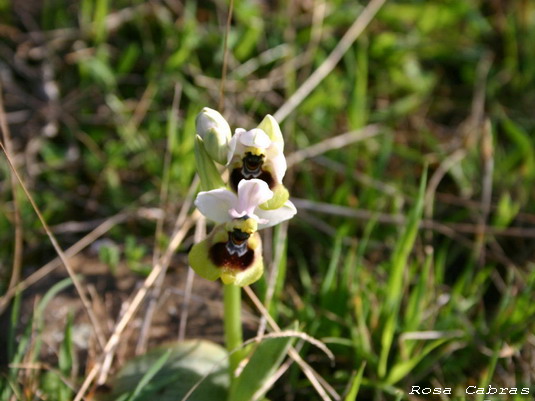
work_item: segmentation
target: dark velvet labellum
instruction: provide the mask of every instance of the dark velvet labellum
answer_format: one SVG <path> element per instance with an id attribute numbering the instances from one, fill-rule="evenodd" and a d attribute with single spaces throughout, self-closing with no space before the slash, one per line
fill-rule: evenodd
<path id="1" fill-rule="evenodd" d="M 242 161 L 242 166 L 235 168 L 231 171 L 230 184 L 234 191 L 237 191 L 238 184 L 243 179 L 249 180 L 255 178 L 259 179 L 267 183 L 271 190 L 275 184 L 272 174 L 262 169 L 264 161 L 264 156 L 260 155 L 261 156 L 254 155 L 249 152 L 248 151 Z"/>
<path id="2" fill-rule="evenodd" d="M 242 161 L 243 161 L 243 165 L 242 170 L 243 174 L 247 179 L 256 178 L 261 174 L 261 170 L 264 160 L 264 155 L 254 155 L 249 152 L 247 152 L 245 156 Z"/>
<path id="3" fill-rule="evenodd" d="M 226 243 L 221 242 L 213 245 L 210 249 L 210 258 L 215 265 L 221 267 L 225 266 L 242 270 L 247 269 L 252 264 L 254 257 L 254 251 L 248 247 L 247 241 L 251 235 L 247 234 L 238 229 L 234 229 L 233 231 L 228 233 L 228 239 Z"/>

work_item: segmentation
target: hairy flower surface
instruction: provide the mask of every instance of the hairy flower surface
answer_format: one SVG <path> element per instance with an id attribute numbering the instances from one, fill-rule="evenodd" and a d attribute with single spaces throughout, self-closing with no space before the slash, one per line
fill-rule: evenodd
<path id="1" fill-rule="evenodd" d="M 200 276 L 213 281 L 221 278 L 224 284 L 233 284 L 239 286 L 248 285 L 258 280 L 262 275 L 264 270 L 261 240 L 256 228 L 256 220 L 252 218 L 234 220 L 225 224 L 218 225 L 209 235 L 206 239 L 193 246 L 188 256 L 190 265 Z"/>

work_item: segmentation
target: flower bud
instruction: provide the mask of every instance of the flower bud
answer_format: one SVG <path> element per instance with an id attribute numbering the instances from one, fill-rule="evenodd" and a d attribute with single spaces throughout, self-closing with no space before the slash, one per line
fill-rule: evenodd
<path id="1" fill-rule="evenodd" d="M 220 164 L 227 164 L 228 145 L 231 137 L 231 132 L 229 124 L 220 113 L 205 106 L 196 118 L 196 133 L 202 138 L 206 152 L 213 160 Z"/>

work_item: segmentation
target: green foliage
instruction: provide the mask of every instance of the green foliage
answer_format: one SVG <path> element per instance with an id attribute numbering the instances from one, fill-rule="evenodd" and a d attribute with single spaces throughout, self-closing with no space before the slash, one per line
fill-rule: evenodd
<path id="1" fill-rule="evenodd" d="M 148 275 L 153 267 L 144 261 L 148 251 L 148 247 L 142 244 L 138 243 L 135 237 L 130 235 L 126 237 L 124 247 L 124 255 L 128 268 L 134 272 L 144 275 Z"/>
<path id="2" fill-rule="evenodd" d="M 218 401 L 225 401 L 228 386 L 227 363 L 227 355 L 225 350 L 219 345 L 206 341 L 195 341 L 194 340 L 156 349 L 142 356 L 131 360 L 123 367 L 114 380 L 112 393 L 103 400 L 126 400 L 133 401 L 152 400 L 156 395 L 161 401 L 182 399 L 190 392 L 188 400 L 193 401 L 211 400 Z"/>
<path id="3" fill-rule="evenodd" d="M 378 368 L 378 373 L 381 378 L 385 377 L 387 370 L 387 363 L 390 350 L 395 334 L 397 323 L 397 318 L 400 310 L 403 293 L 403 275 L 408 263 L 408 258 L 413 248 L 420 223 L 423 208 L 425 192 L 425 186 L 427 178 L 427 172 L 425 172 L 422 177 L 419 191 L 414 208 L 409 216 L 407 226 L 399 239 L 394 250 L 389 271 L 389 278 L 383 305 L 383 319 L 384 325 L 381 340 L 381 350 Z"/>
<path id="4" fill-rule="evenodd" d="M 228 399 L 234 401 L 245 401 L 261 399 L 269 387 L 265 387 L 270 381 L 272 377 L 280 366 L 287 355 L 289 348 L 292 344 L 293 336 L 288 336 L 279 338 L 269 338 L 265 339 L 256 346 L 243 370 L 231 387 Z"/>
<path id="5" fill-rule="evenodd" d="M 5 401 L 10 400 L 13 395 L 20 399 L 20 395 L 25 391 L 17 379 L 20 371 L 20 365 L 23 360 L 27 360 L 31 363 L 35 363 L 38 359 L 42 344 L 42 332 L 44 324 L 44 311 L 48 304 L 59 292 L 72 285 L 71 279 L 67 278 L 57 283 L 49 289 L 38 304 L 34 312 L 30 321 L 26 326 L 18 341 L 16 350 L 14 346 L 15 332 L 17 327 L 16 323 L 20 314 L 20 298 L 17 297 L 11 316 L 11 324 L 9 328 L 10 345 L 8 346 L 8 350 L 11 366 L 5 376 L 0 377 L 0 400 Z M 67 389 L 59 383 L 57 373 L 50 372 L 42 378 L 44 385 L 57 395 L 65 396 L 69 394 Z M 70 342 L 69 324 L 67 324 L 66 331 L 66 344 Z M 64 369 L 68 359 L 63 352 L 62 362 Z M 66 398 L 57 398 L 61 400 Z M 35 335 L 35 339 L 31 338 Z"/>
<path id="6" fill-rule="evenodd" d="M 101 261 L 107 265 L 114 274 L 120 261 L 121 254 L 119 247 L 115 244 L 105 244 L 99 248 L 99 257 Z"/>

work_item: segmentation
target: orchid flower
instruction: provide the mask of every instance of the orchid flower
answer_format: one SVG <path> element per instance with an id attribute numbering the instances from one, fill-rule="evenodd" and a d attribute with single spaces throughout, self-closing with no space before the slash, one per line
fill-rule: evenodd
<path id="1" fill-rule="evenodd" d="M 269 188 L 267 183 L 259 179 L 252 179 L 250 180 L 241 180 L 238 186 L 237 194 L 231 191 L 224 189 L 217 189 L 198 193 L 195 204 L 201 213 L 211 220 L 217 223 L 222 223 L 246 217 L 254 218 L 258 224 L 258 229 L 270 227 L 290 218 L 294 216 L 297 211 L 291 201 L 287 201 L 279 209 L 265 210 L 260 206 L 273 197 L 273 193 Z"/>
<path id="2" fill-rule="evenodd" d="M 261 238 L 256 230 L 256 225 L 253 217 L 245 220 L 238 220 L 225 225 L 219 225 L 210 233 L 206 239 L 193 246 L 188 256 L 190 265 L 201 277 L 214 281 L 220 277 L 224 284 L 232 284 L 242 287 L 250 284 L 256 281 L 262 276 L 264 268 L 263 263 Z"/>
<path id="3" fill-rule="evenodd" d="M 236 191 L 241 180 L 259 179 L 265 182 L 273 192 L 273 196 L 262 205 L 262 209 L 277 209 L 286 203 L 289 197 L 289 193 L 282 183 L 287 166 L 283 153 L 284 147 L 284 142 L 279 125 L 271 115 L 267 115 L 257 128 L 247 131 L 242 128 L 237 128 L 228 145 L 227 165 L 230 170 L 230 187 Z"/>
<path id="4" fill-rule="evenodd" d="M 224 189 L 217 189 L 209 191 L 200 192 L 196 199 L 195 204 L 202 214 L 219 224 L 205 240 L 193 246 L 189 254 L 190 265 L 198 274 L 207 279 L 214 280 L 221 278 L 224 283 L 242 286 L 248 285 L 260 278 L 264 270 L 261 249 L 261 239 L 256 230 L 272 226 L 290 218 L 297 212 L 294 206 L 289 200 L 280 208 L 275 210 L 264 210 L 259 206 L 273 197 L 273 193 L 264 181 L 258 179 L 243 180 L 238 184 L 237 193 Z"/>

